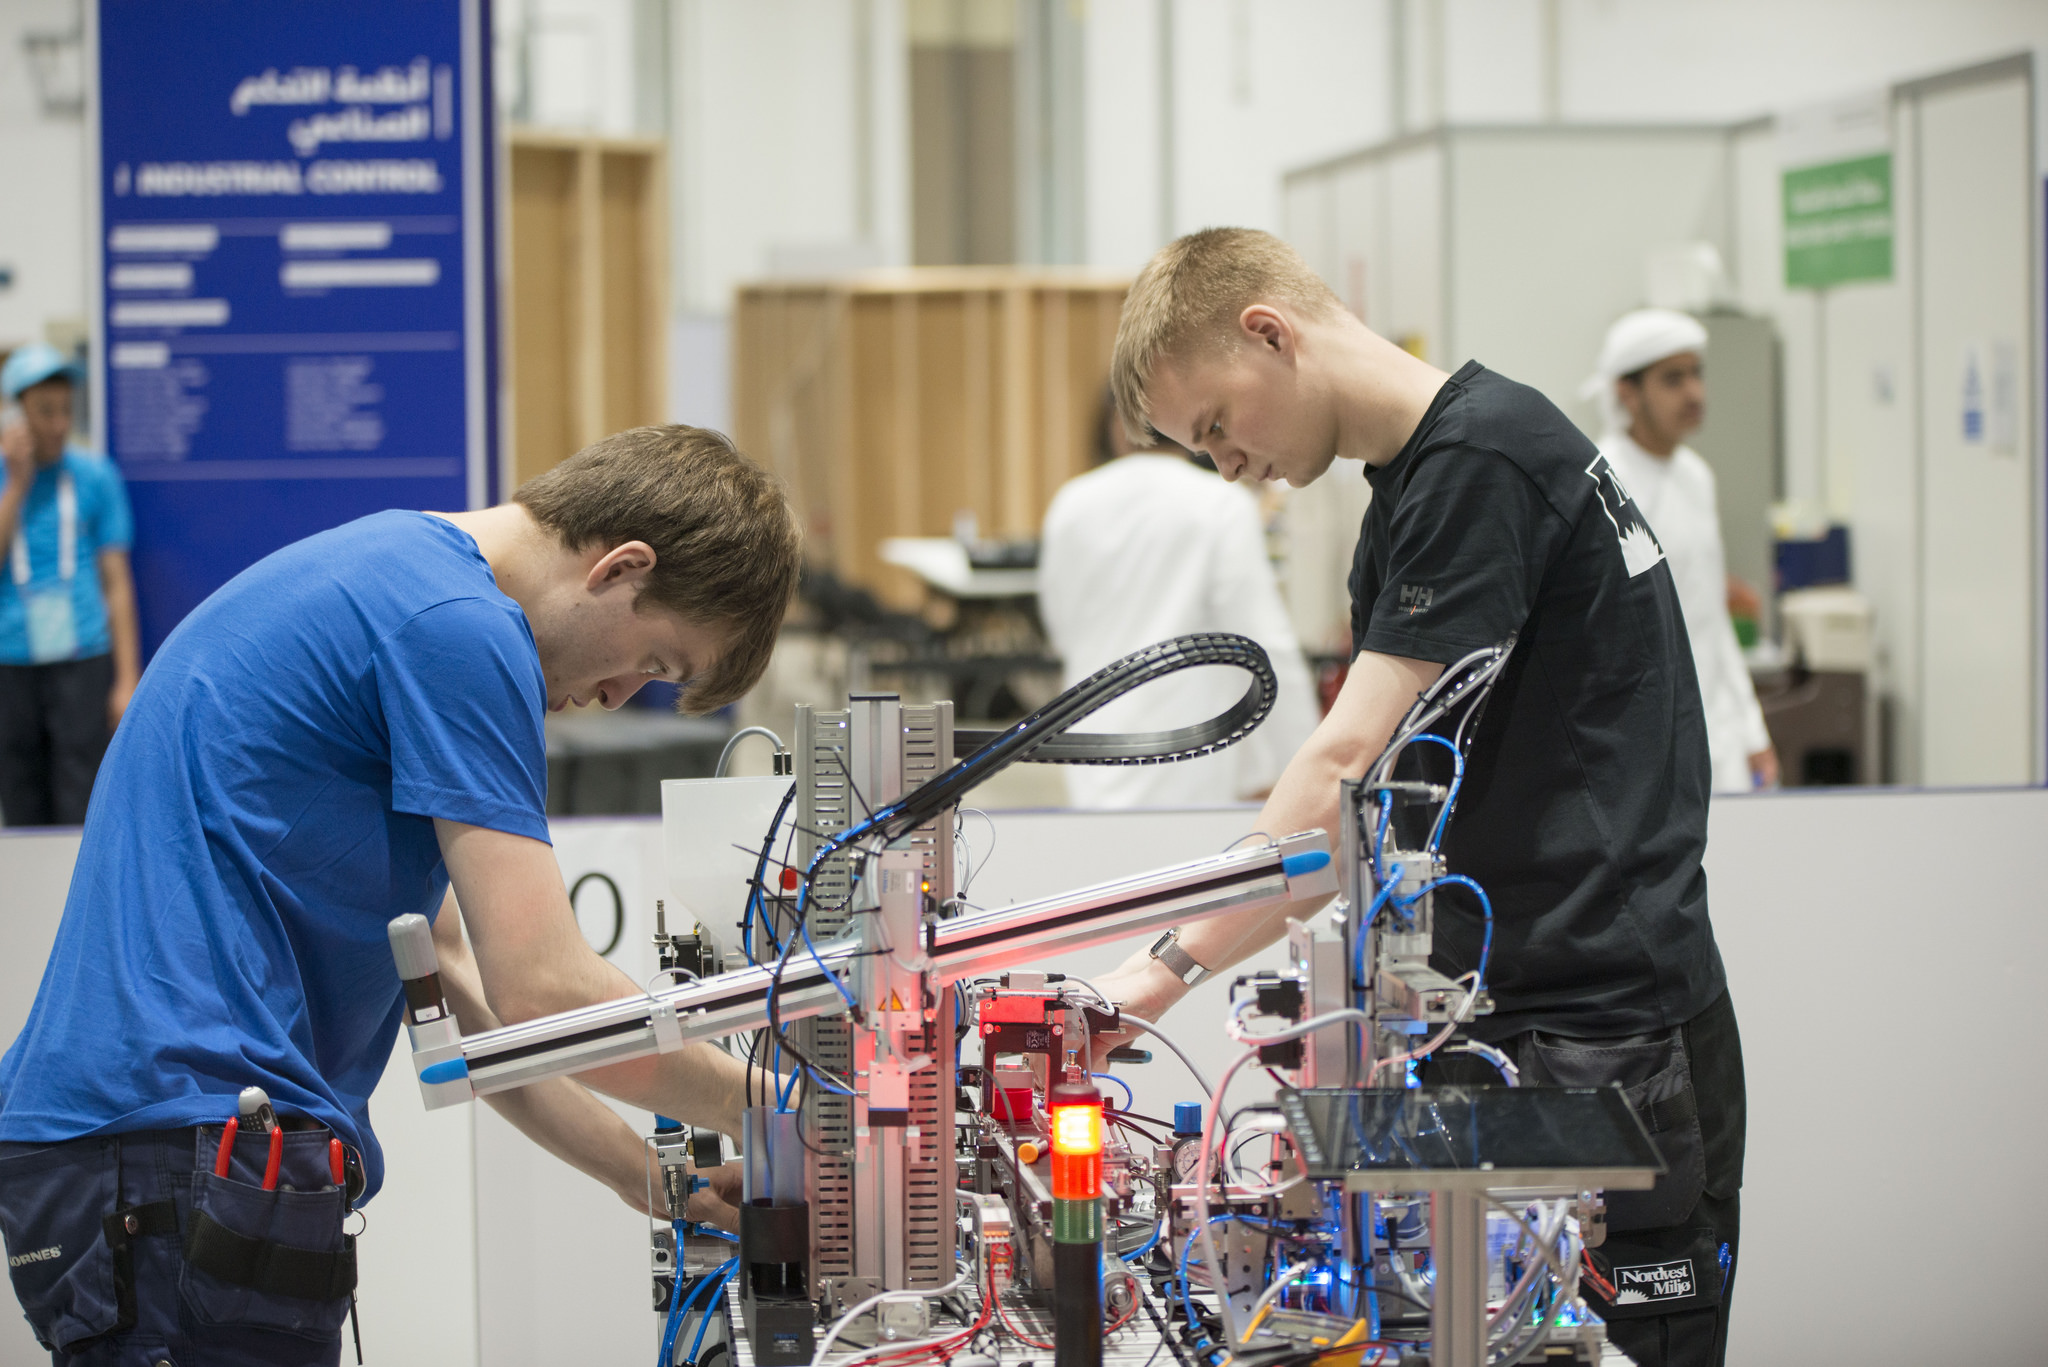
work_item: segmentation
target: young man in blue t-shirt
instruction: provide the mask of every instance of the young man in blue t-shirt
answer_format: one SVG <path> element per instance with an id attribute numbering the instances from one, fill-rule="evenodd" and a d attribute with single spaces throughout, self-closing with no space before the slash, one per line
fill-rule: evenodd
<path id="1" fill-rule="evenodd" d="M 75 365 L 55 348 L 39 342 L 16 349 L 0 370 L 0 388 L 9 409 L 0 419 L 0 553 L 7 563 L 0 575 L 0 823 L 17 826 L 81 823 L 105 746 L 139 680 L 140 660 L 134 593 L 128 555 L 132 526 L 123 482 L 111 462 L 70 443 Z"/>
<path id="2" fill-rule="evenodd" d="M 57 1362 L 335 1363 L 355 1272 L 344 1206 L 376 1194 L 384 1164 L 365 1107 L 393 1049 L 402 1000 L 385 927 L 403 912 L 433 915 L 443 983 L 465 1032 L 639 993 L 641 989 L 583 942 L 548 841 L 543 715 L 570 704 L 617 707 L 650 678 L 680 682 L 688 709 L 712 709 L 744 693 L 763 671 L 797 575 L 800 536 L 779 484 L 714 432 L 659 426 L 608 437 L 522 488 L 512 503 L 470 513 L 382 512 L 284 548 L 237 576 L 183 621 L 156 655 L 108 752 L 55 946 L 27 1026 L 0 1062 L 0 1216 L 16 1295 Z M 582 1085 L 561 1078 L 490 1098 L 528 1136 L 638 1205 L 645 1190 L 640 1139 Z M 743 1080 L 738 1060 L 706 1045 L 582 1074 L 587 1085 L 646 1108 L 737 1134 Z M 239 1093 L 252 1083 L 265 1089 L 283 1124 L 279 1171 L 261 1133 L 222 1142 Z M 337 1184 L 330 1164 L 336 1139 L 351 1180 Z M 723 1186 L 698 1217 L 737 1199 Z"/>

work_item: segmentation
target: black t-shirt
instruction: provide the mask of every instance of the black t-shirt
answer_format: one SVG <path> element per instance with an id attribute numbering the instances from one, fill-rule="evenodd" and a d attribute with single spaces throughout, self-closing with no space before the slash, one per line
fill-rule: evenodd
<path id="1" fill-rule="evenodd" d="M 1704 853 L 1710 770 L 1701 698 L 1676 590 L 1661 549 L 1627 490 L 1592 443 L 1543 395 L 1469 362 L 1446 383 L 1401 453 L 1366 476 L 1374 488 L 1351 571 L 1353 634 L 1357 649 L 1448 664 L 1516 636 L 1510 659 L 1473 731 L 1471 762 L 1442 850 L 1450 870 L 1476 879 L 1489 893 L 1497 918 L 1488 978 L 1497 1006 L 1472 1032 L 1489 1041 L 1532 1028 L 1581 1038 L 1655 1031 L 1686 1022 L 1720 996 L 1726 981 L 1708 916 Z M 1478 965 L 1481 921 L 1470 895 L 1453 891 L 1437 897 L 1436 967 L 1455 976 Z"/>

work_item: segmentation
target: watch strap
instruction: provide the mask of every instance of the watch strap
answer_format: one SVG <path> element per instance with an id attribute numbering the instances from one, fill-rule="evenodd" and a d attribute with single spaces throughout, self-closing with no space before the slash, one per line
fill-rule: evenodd
<path id="1" fill-rule="evenodd" d="M 1178 942 L 1178 928 L 1169 931 L 1153 944 L 1149 955 L 1164 965 L 1187 986 L 1194 986 L 1211 976 L 1211 971 L 1196 962 Z"/>

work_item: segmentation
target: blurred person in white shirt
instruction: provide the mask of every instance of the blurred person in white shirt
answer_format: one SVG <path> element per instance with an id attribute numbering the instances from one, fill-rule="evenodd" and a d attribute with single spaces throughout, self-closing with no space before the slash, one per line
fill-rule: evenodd
<path id="1" fill-rule="evenodd" d="M 1641 309 L 1625 315 L 1610 326 L 1595 371 L 1582 392 L 1600 401 L 1607 426 L 1599 448 L 1626 484 L 1666 554 L 1676 584 L 1701 689 L 1712 764 L 1712 787 L 1718 793 L 1776 786 L 1779 764 L 1727 609 L 1729 589 L 1714 473 L 1684 439 L 1701 426 L 1705 409 L 1703 358 L 1708 334 L 1694 317 L 1668 309 Z"/>
<path id="2" fill-rule="evenodd" d="M 1216 754 L 1167 765 L 1064 766 L 1070 804 L 1091 809 L 1217 805 L 1262 799 L 1319 720 L 1311 677 L 1268 556 L 1257 497 L 1194 463 L 1182 449 L 1162 440 L 1155 449 L 1135 450 L 1107 398 L 1098 425 L 1098 466 L 1061 487 L 1044 518 L 1039 568 L 1039 601 L 1043 623 L 1063 664 L 1063 686 L 1070 686 L 1129 653 L 1181 634 L 1218 631 L 1245 635 L 1266 649 L 1279 691 L 1270 715 L 1249 737 Z M 1193 725 L 1223 712 L 1245 692 L 1243 672 L 1220 666 L 1186 670 L 1150 684 L 1108 705 L 1082 723 L 1089 732 L 1147 732 Z"/>

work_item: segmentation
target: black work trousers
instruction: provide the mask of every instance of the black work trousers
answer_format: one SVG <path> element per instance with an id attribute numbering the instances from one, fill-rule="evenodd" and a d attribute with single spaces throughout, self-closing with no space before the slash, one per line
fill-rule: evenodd
<path id="1" fill-rule="evenodd" d="M 38 665 L 0 665 L 0 823 L 9 826 L 77 825 L 83 822 L 90 793 L 109 740 L 108 701 L 113 679 L 112 655 Z"/>
<path id="2" fill-rule="evenodd" d="M 1608 1192 L 1607 1235 L 1600 1247 L 1590 1250 L 1591 1269 L 1579 1285 L 1589 1304 L 1607 1323 L 1610 1341 L 1641 1367 L 1719 1367 L 1724 1362 L 1739 1240 L 1740 1192 L 1745 1145 L 1746 1099 L 1740 1039 L 1732 1004 L 1726 992 L 1696 1017 L 1673 1031 L 1619 1038 L 1584 1039 L 1528 1031 L 1496 1045 L 1518 1064 L 1524 1084 L 1585 1087 L 1620 1084 L 1660 1150 L 1669 1171 L 1650 1192 Z M 1499 1084 L 1499 1077 L 1481 1056 L 1444 1055 L 1421 1070 L 1424 1084 Z"/>

